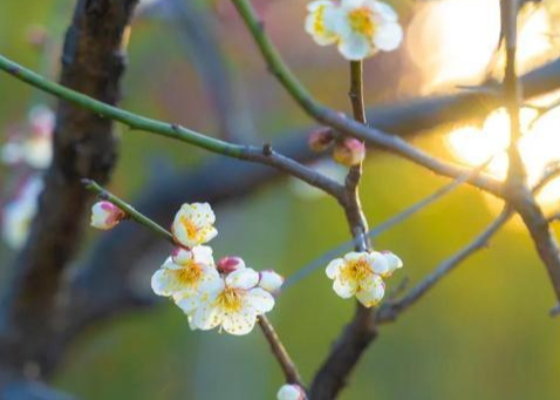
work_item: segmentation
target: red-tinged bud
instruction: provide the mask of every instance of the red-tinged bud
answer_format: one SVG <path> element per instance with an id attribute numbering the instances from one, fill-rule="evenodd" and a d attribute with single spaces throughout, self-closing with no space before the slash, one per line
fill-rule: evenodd
<path id="1" fill-rule="evenodd" d="M 366 151 L 365 145 L 359 140 L 354 138 L 347 138 L 342 141 L 336 144 L 333 154 L 333 157 L 335 161 L 343 165 L 350 167 L 357 165 L 363 161 L 365 157 Z"/>
<path id="2" fill-rule="evenodd" d="M 315 152 L 321 152 L 327 149 L 332 143 L 334 139 L 331 128 L 320 128 L 312 132 L 309 136 L 308 140 L 308 144 L 311 150 Z"/>
<path id="3" fill-rule="evenodd" d="M 245 262 L 240 257 L 232 256 L 226 256 L 219 260 L 217 266 L 218 271 L 222 273 L 228 274 L 237 270 L 245 268 Z"/>
<path id="4" fill-rule="evenodd" d="M 40 25 L 32 25 L 27 29 L 26 36 L 27 42 L 34 47 L 38 49 L 43 48 L 48 38 L 48 34 L 46 28 Z"/>

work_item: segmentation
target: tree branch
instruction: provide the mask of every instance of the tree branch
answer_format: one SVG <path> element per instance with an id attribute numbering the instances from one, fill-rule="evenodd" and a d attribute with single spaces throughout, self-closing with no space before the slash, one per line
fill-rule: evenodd
<path id="1" fill-rule="evenodd" d="M 50 373 L 52 357 L 49 342 L 52 333 L 58 329 L 56 321 L 52 317 L 63 272 L 78 249 L 86 210 L 91 197 L 78 180 L 82 177 L 92 177 L 103 182 L 107 181 L 116 159 L 116 141 L 112 131 L 112 121 L 100 118 L 96 113 L 80 108 L 61 99 L 57 111 L 57 122 L 54 135 L 54 159 L 45 176 L 45 189 L 40 199 L 38 216 L 33 223 L 30 236 L 13 269 L 13 273 L 7 286 L 9 291 L 3 296 L 0 313 L 0 363 L 17 371 L 22 371 L 25 365 L 31 362 L 38 365 L 40 375 Z M 109 104 L 114 104 L 118 100 L 120 79 L 124 71 L 124 54 L 123 39 L 137 0 L 81 0 L 77 3 L 72 24 L 66 34 L 61 79 L 62 84 L 80 91 Z"/>
<path id="2" fill-rule="evenodd" d="M 133 129 L 152 133 L 177 140 L 226 156 L 242 160 L 264 164 L 274 167 L 306 182 L 330 194 L 336 198 L 340 198 L 343 188 L 339 183 L 274 151 L 270 144 L 259 147 L 233 144 L 207 136 L 193 130 L 181 126 L 160 121 L 141 116 L 104 103 L 50 81 L 0 55 L 0 68 L 17 78 L 49 93 L 83 107 L 94 112 L 101 117 L 121 122 Z"/>
<path id="3" fill-rule="evenodd" d="M 512 210 L 506 207 L 495 221 L 490 224 L 487 229 L 466 246 L 451 257 L 443 262 L 429 275 L 400 300 L 384 303 L 377 312 L 376 317 L 376 321 L 380 324 L 396 320 L 399 315 L 417 302 L 432 289 L 439 282 L 466 259 L 476 252 L 486 247 L 491 237 L 512 217 Z"/>

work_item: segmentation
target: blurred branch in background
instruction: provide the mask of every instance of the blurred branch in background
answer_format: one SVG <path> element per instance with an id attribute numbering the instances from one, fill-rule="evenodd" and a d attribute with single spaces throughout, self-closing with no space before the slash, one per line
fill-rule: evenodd
<path id="1" fill-rule="evenodd" d="M 227 63 L 219 42 L 216 37 L 212 15 L 205 10 L 206 6 L 191 0 L 164 0 L 158 5 L 169 17 L 176 27 L 179 34 L 180 41 L 184 46 L 191 62 L 204 83 L 207 95 L 210 99 L 214 109 L 213 118 L 218 121 L 221 135 L 224 139 L 231 141 L 245 142 L 247 138 L 247 128 L 242 120 L 243 113 L 238 99 L 234 92 L 234 85 L 231 79 L 232 72 L 228 70 Z"/>
<path id="2" fill-rule="evenodd" d="M 429 275 L 400 299 L 384 303 L 378 310 L 376 314 L 376 321 L 380 324 L 395 321 L 399 315 L 413 305 L 424 296 L 442 279 L 466 259 L 478 251 L 488 246 L 488 242 L 511 217 L 513 212 L 510 208 L 506 208 L 495 221 L 490 224 L 487 229 L 466 246 L 448 259 L 444 261 Z"/>
<path id="3" fill-rule="evenodd" d="M 29 365 L 33 365 L 34 377 L 48 376 L 60 355 L 52 352 L 50 341 L 59 328 L 53 316 L 63 273 L 79 247 L 87 209 L 92 196 L 84 189 L 79 181 L 80 177 L 94 177 L 103 182 L 107 181 L 116 159 L 116 141 L 112 132 L 113 123 L 93 113 L 61 100 L 58 105 L 55 138 L 54 160 L 45 177 L 45 189 L 41 197 L 38 215 L 32 226 L 30 237 L 17 259 L 1 305 L 0 314 L 0 370 L 6 370 L 2 374 L 18 376 L 25 373 Z M 126 32 L 137 0 L 128 0 L 120 2 L 82 0 L 77 3 L 71 27 L 67 31 L 63 55 L 63 67 L 60 80 L 64 86 L 73 88 L 114 105 L 119 97 L 120 80 L 124 70 L 124 44 L 126 40 Z"/>

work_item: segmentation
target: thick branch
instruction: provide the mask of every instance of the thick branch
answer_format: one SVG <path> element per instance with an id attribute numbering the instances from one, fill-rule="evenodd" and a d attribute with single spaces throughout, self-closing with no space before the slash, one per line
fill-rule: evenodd
<path id="1" fill-rule="evenodd" d="M 56 322 L 52 317 L 63 271 L 78 249 L 87 207 L 92 196 L 84 190 L 80 182 L 81 177 L 92 177 L 103 182 L 107 181 L 116 159 L 115 139 L 112 132 L 112 121 L 100 118 L 96 113 L 78 107 L 61 99 L 57 111 L 57 122 L 54 135 L 54 160 L 45 177 L 45 189 L 40 199 L 38 217 L 33 223 L 29 239 L 14 266 L 14 274 L 7 285 L 9 289 L 2 302 L 0 329 L 0 359 L 2 363 L 20 371 L 26 363 L 36 362 L 43 373 L 49 373 L 49 334 L 57 330 Z M 61 81 L 64 86 L 70 87 L 109 104 L 117 103 L 119 95 L 119 82 L 124 70 L 124 58 L 123 39 L 137 0 L 81 0 L 77 4 L 72 25 L 66 34 Z"/>

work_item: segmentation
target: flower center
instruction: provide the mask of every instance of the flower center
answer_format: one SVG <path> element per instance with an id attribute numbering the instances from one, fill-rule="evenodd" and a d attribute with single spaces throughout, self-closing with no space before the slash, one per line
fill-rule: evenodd
<path id="1" fill-rule="evenodd" d="M 358 8 L 349 12 L 348 17 L 349 23 L 352 29 L 357 32 L 369 37 L 373 37 L 374 32 L 375 28 L 373 20 L 371 11 L 366 8 Z"/>
<path id="2" fill-rule="evenodd" d="M 198 264 L 192 262 L 188 264 L 183 266 L 181 268 L 176 270 L 177 280 L 184 285 L 194 285 L 198 283 L 202 276 L 202 270 Z"/>
<path id="3" fill-rule="evenodd" d="M 314 22 L 314 30 L 319 34 L 325 34 L 326 32 L 323 20 L 326 7 L 325 5 L 321 5 L 316 11 L 316 14 Z"/>
<path id="4" fill-rule="evenodd" d="M 367 260 L 363 259 L 359 259 L 357 260 L 349 261 L 342 270 L 342 279 L 349 281 L 355 281 L 360 287 L 360 282 L 368 278 L 373 272 Z"/>
<path id="5" fill-rule="evenodd" d="M 242 307 L 242 295 L 239 289 L 232 288 L 227 288 L 217 297 L 217 304 L 222 308 L 228 312 L 235 312 L 239 311 Z"/>
<path id="6" fill-rule="evenodd" d="M 183 216 L 181 218 L 181 222 L 187 232 L 187 236 L 191 239 L 194 239 L 197 235 L 198 231 L 198 227 L 190 220 Z"/>

